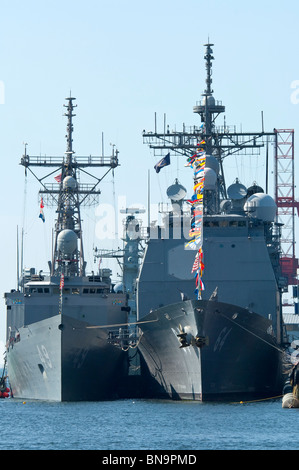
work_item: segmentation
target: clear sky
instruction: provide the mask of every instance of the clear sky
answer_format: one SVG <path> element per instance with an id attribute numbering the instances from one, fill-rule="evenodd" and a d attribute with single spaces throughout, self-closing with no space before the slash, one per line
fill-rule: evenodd
<path id="1" fill-rule="evenodd" d="M 265 0 L 246 2 L 231 0 L 152 0 L 148 2 L 133 0 L 53 0 L 49 2 L 33 0 L 21 1 L 12 0 L 1 4 L 0 29 L 0 138 L 1 182 L 0 186 L 2 259 L 0 275 L 0 291 L 4 292 L 16 286 L 16 226 L 25 228 L 25 265 L 46 270 L 50 255 L 52 226 L 55 214 L 45 207 L 46 224 L 38 218 L 38 185 L 30 175 L 25 186 L 24 169 L 18 165 L 27 142 L 29 155 L 62 155 L 66 147 L 65 139 L 66 119 L 63 115 L 64 98 L 71 92 L 78 105 L 74 122 L 74 149 L 77 155 L 101 155 L 102 131 L 104 135 L 105 154 L 111 154 L 111 143 L 118 147 L 121 167 L 116 169 L 114 188 L 110 175 L 102 186 L 102 202 L 112 203 L 120 197 L 126 198 L 127 205 L 147 204 L 147 174 L 151 172 L 151 197 L 153 202 L 166 201 L 166 188 L 177 178 L 192 192 L 191 176 L 182 158 L 156 175 L 153 168 L 157 160 L 142 140 L 142 130 L 153 130 L 155 111 L 162 132 L 164 112 L 171 128 L 182 129 L 182 123 L 199 125 L 199 119 L 192 109 L 205 87 L 204 43 L 209 39 L 214 45 L 213 82 L 214 96 L 226 105 L 226 122 L 248 131 L 261 129 L 261 110 L 264 114 L 265 130 L 271 131 L 275 128 L 294 128 L 298 149 L 298 126 L 299 106 L 294 98 L 299 79 L 299 3 L 295 0 L 286 2 Z M 227 164 L 229 183 L 238 176 L 246 186 L 254 181 L 264 185 L 264 161 L 252 160 L 242 163 L 234 159 Z M 92 244 L 99 245 L 94 228 L 97 217 L 94 208 L 82 217 L 89 244 L 85 249 L 89 270 L 93 269 Z M 0 305 L 0 341 L 5 341 L 5 304 Z M 103 249 L 109 245 L 102 242 Z"/>

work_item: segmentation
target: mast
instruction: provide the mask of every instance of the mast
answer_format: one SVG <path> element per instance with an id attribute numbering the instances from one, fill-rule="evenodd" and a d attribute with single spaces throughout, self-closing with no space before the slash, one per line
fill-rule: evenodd
<path id="1" fill-rule="evenodd" d="M 212 82 L 212 62 L 214 59 L 212 45 L 209 41 L 205 46 L 206 48 L 204 56 L 206 71 L 206 87 L 202 95 L 202 100 L 196 102 L 196 104 L 193 108 L 193 112 L 199 115 L 201 119 L 201 125 L 184 126 L 182 131 L 163 132 L 159 133 L 156 126 L 156 115 L 154 132 L 150 131 L 143 131 L 143 142 L 154 150 L 154 155 L 161 158 L 170 151 L 177 155 L 181 155 L 185 157 L 189 157 L 193 155 L 199 145 L 203 146 L 207 155 L 212 155 L 217 159 L 220 169 L 220 173 L 217 181 L 219 198 L 226 199 L 226 192 L 225 179 L 223 169 L 223 160 L 230 155 L 259 155 L 262 148 L 269 142 L 274 141 L 274 132 L 264 132 L 263 125 L 261 131 L 253 132 L 237 132 L 236 126 L 227 126 L 225 122 L 223 126 L 216 126 L 215 122 L 219 115 L 225 112 L 225 107 L 220 100 L 215 100 L 213 95 Z M 219 211 L 219 202 L 216 210 Z"/>
<path id="2" fill-rule="evenodd" d="M 67 132 L 66 136 L 67 142 L 67 147 L 60 177 L 60 189 L 57 210 L 58 216 L 55 228 L 55 234 L 54 249 L 52 263 L 52 275 L 59 274 L 81 276 L 85 274 L 85 266 L 83 249 L 80 207 L 77 190 L 78 186 L 77 180 L 76 169 L 73 165 L 73 154 L 74 154 L 72 142 L 73 126 L 72 119 L 74 116 L 73 109 L 77 106 L 73 104 L 74 97 L 65 98 L 69 103 L 63 106 L 67 108 L 67 112 L 63 115 L 67 116 Z"/>
<path id="3" fill-rule="evenodd" d="M 76 99 L 70 96 L 66 99 L 67 103 L 63 106 L 67 109 L 64 114 L 67 118 L 67 130 L 66 137 L 67 143 L 66 150 L 63 157 L 30 157 L 27 153 L 26 148 L 20 164 L 25 167 L 25 176 L 28 169 L 40 183 L 42 187 L 39 192 L 45 205 L 56 206 L 57 219 L 54 230 L 54 244 L 52 256 L 52 260 L 49 264 L 52 276 L 84 276 L 86 267 L 84 256 L 82 230 L 82 223 L 80 211 L 81 205 L 97 205 L 100 192 L 98 185 L 109 172 L 118 166 L 118 151 L 113 148 L 112 155 L 108 157 L 88 156 L 74 157 L 73 142 L 73 121 L 75 104 L 72 102 Z M 106 167 L 107 171 L 99 178 L 85 170 L 89 167 Z M 40 178 L 33 172 L 32 167 L 51 167 L 50 173 Z M 95 181 L 91 183 L 80 184 L 78 178 L 79 170 Z M 56 183 L 47 183 L 46 180 L 51 177 L 56 179 Z M 57 171 L 61 171 L 59 175 L 53 176 Z"/>

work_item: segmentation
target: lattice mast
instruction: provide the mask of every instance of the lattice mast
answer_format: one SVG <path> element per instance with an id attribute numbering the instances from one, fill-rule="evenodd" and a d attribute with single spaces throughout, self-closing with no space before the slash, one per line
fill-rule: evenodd
<path id="1" fill-rule="evenodd" d="M 269 142 L 274 141 L 274 132 L 264 132 L 263 121 L 261 131 L 253 132 L 237 132 L 236 127 L 224 125 L 216 127 L 215 122 L 220 113 L 225 113 L 225 108 L 220 100 L 215 100 L 213 95 L 212 82 L 212 61 L 214 60 L 212 47 L 212 43 L 205 44 L 206 49 L 204 57 L 206 62 L 206 88 L 202 94 L 203 99 L 197 102 L 192 111 L 200 116 L 202 124 L 188 127 L 183 124 L 183 131 L 170 131 L 168 126 L 164 125 L 164 132 L 157 132 L 155 117 L 155 130 L 150 132 L 143 131 L 143 141 L 153 149 L 156 156 L 163 156 L 170 151 L 177 155 L 181 155 L 188 157 L 192 155 L 202 140 L 205 140 L 205 150 L 207 155 L 212 155 L 217 158 L 220 167 L 220 171 L 217 183 L 217 200 L 214 208 L 214 212 L 219 212 L 219 200 L 227 198 L 223 161 L 228 155 L 259 155 L 262 148 L 265 148 Z"/>
<path id="2" fill-rule="evenodd" d="M 299 266 L 295 251 L 295 225 L 296 209 L 299 216 L 299 203 L 295 198 L 295 181 L 294 158 L 294 129 L 275 129 L 275 200 L 277 207 L 277 215 L 278 223 L 282 224 L 281 237 L 281 253 L 280 262 L 283 276 L 287 278 L 288 285 L 298 285 L 297 270 Z"/>
<path id="3" fill-rule="evenodd" d="M 27 168 L 43 186 L 39 192 L 45 205 L 56 205 L 57 219 L 55 225 L 53 255 L 50 264 L 51 275 L 56 276 L 62 275 L 75 276 L 84 276 L 86 265 L 84 257 L 82 230 L 82 222 L 80 212 L 81 205 L 93 205 L 97 203 L 100 192 L 98 185 L 106 175 L 118 165 L 118 150 L 114 151 L 110 157 L 95 157 L 91 156 L 76 157 L 73 148 L 73 119 L 75 106 L 73 102 L 76 98 L 68 97 L 66 106 L 67 128 L 66 138 L 67 147 L 64 157 L 30 157 L 27 153 L 27 146 L 20 163 L 25 167 L 25 172 L 27 176 Z M 100 179 L 85 170 L 89 167 L 107 167 L 108 169 Z M 51 173 L 39 178 L 32 170 L 31 167 L 52 167 Z M 93 183 L 80 184 L 78 180 L 78 174 L 80 170 L 96 181 Z M 55 177 L 56 183 L 47 183 L 46 179 L 53 176 L 59 170 L 60 174 Z M 74 249 L 69 248 L 74 245 Z"/>

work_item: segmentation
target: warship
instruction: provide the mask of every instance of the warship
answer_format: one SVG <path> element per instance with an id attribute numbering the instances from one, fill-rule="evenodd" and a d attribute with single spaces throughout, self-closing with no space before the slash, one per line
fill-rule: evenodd
<path id="1" fill-rule="evenodd" d="M 285 341 L 281 298 L 286 289 L 286 279 L 281 275 L 280 262 L 281 224 L 277 223 L 275 201 L 268 193 L 268 180 L 266 175 L 266 191 L 255 181 L 246 186 L 237 178 L 227 187 L 224 171 L 224 161 L 231 156 L 258 155 L 263 150 L 266 155 L 266 169 L 268 165 L 268 148 L 274 138 L 274 132 L 265 132 L 263 126 L 259 132 L 238 132 L 235 127 L 215 125 L 216 118 L 226 110 L 221 101 L 214 100 L 212 85 L 213 43 L 205 45 L 206 85 L 203 97 L 192 110 L 202 118 L 200 124 L 189 127 L 183 125 L 183 131 L 171 131 L 168 125 L 160 134 L 156 128 L 151 132 L 143 131 L 144 143 L 154 150 L 154 155 L 162 157 L 155 167 L 156 173 L 168 170 L 163 168 L 171 164 L 172 154 L 185 158 L 186 171 L 192 170 L 193 193 L 188 196 L 186 188 L 177 180 L 166 190 L 170 201 L 169 207 L 162 211 L 162 224 L 151 227 L 137 281 L 137 316 L 140 334 L 139 349 L 146 393 L 148 397 L 207 401 L 212 400 L 247 400 L 281 396 L 283 380 L 283 360 Z"/>
<path id="2" fill-rule="evenodd" d="M 84 401 L 116 398 L 119 381 L 127 374 L 128 359 L 125 345 L 126 339 L 120 325 L 128 323 L 127 295 L 114 292 L 110 269 L 100 269 L 87 275 L 83 249 L 81 206 L 95 204 L 100 194 L 99 185 L 104 177 L 118 166 L 118 151 L 113 148 L 112 156 L 76 156 L 73 147 L 73 134 L 74 98 L 70 96 L 65 104 L 67 121 L 67 148 L 63 157 L 34 157 L 27 155 L 27 146 L 20 163 L 25 169 L 25 176 L 29 170 L 41 184 L 39 216 L 45 223 L 44 204 L 56 206 L 57 217 L 54 230 L 52 259 L 48 262 L 50 273 L 46 274 L 33 268 L 25 269 L 21 264 L 21 274 L 17 288 L 5 294 L 7 314 L 7 369 L 12 395 L 16 398 L 60 401 Z M 51 168 L 46 176 L 38 177 L 33 170 L 34 166 L 42 169 Z M 87 172 L 88 168 L 94 169 L 104 167 L 104 175 L 99 177 Z M 81 183 L 81 176 L 88 175 L 93 182 Z M 48 183 L 49 179 L 55 177 L 55 183 Z"/>

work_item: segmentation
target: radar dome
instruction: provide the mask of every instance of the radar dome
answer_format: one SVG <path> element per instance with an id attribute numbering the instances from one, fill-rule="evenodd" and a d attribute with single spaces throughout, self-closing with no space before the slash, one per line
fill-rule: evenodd
<path id="1" fill-rule="evenodd" d="M 124 293 L 124 286 L 122 282 L 117 283 L 114 287 L 114 292 L 117 293 Z"/>
<path id="2" fill-rule="evenodd" d="M 58 235 L 57 239 L 57 243 L 59 251 L 66 255 L 70 255 L 71 254 L 76 250 L 77 246 L 77 236 L 75 232 L 69 229 L 66 229 L 61 231 Z"/>
<path id="3" fill-rule="evenodd" d="M 213 169 L 218 176 L 219 173 L 219 163 L 216 157 L 215 157 L 211 155 L 206 155 L 205 166 L 206 169 L 207 167 Z"/>
<path id="4" fill-rule="evenodd" d="M 177 179 L 176 179 L 174 184 L 168 187 L 167 191 L 167 195 L 171 200 L 175 202 L 183 200 L 187 192 L 185 188 L 179 183 Z"/>
<path id="5" fill-rule="evenodd" d="M 204 171 L 204 179 L 205 177 L 204 184 L 204 189 L 207 190 L 215 190 L 216 180 L 217 180 L 217 176 L 214 170 L 210 168 L 205 168 Z"/>
<path id="6" fill-rule="evenodd" d="M 277 207 L 275 202 L 272 197 L 267 194 L 263 193 L 256 193 L 249 197 L 245 204 L 244 209 L 251 217 L 255 218 L 260 219 L 266 222 L 273 222 L 275 219 Z"/>
<path id="7" fill-rule="evenodd" d="M 247 193 L 247 191 L 246 187 L 237 181 L 238 182 L 234 183 L 228 187 L 227 191 L 228 197 L 232 200 L 240 200 L 246 197 Z"/>
<path id="8" fill-rule="evenodd" d="M 73 190 L 76 188 L 77 184 L 76 179 L 74 177 L 70 176 L 66 176 L 63 180 L 63 187 L 64 189 Z"/>
<path id="9" fill-rule="evenodd" d="M 203 100 L 202 101 L 203 107 L 207 101 L 207 105 L 213 107 L 211 106 L 215 106 L 215 98 L 211 95 L 209 96 L 204 96 Z"/>
<path id="10" fill-rule="evenodd" d="M 259 186 L 255 183 L 253 183 L 253 185 L 247 189 L 247 197 L 249 197 L 254 194 L 257 193 L 264 193 L 264 192 L 263 188 Z"/>

